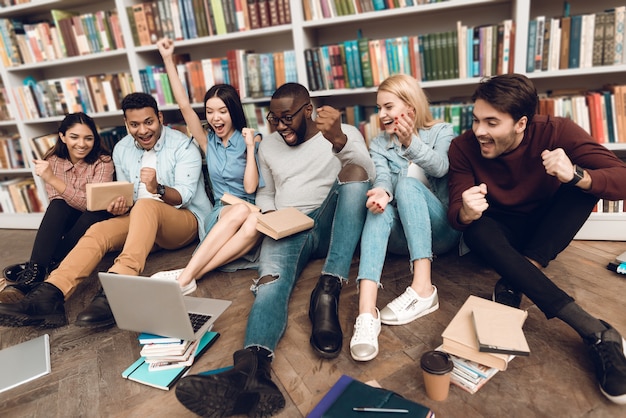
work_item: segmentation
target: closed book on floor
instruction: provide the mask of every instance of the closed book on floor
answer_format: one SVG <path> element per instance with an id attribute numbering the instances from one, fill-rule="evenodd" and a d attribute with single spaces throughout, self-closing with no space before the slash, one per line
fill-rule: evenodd
<path id="1" fill-rule="evenodd" d="M 407 416 L 413 418 L 423 418 L 434 417 L 432 411 L 426 406 L 405 398 L 390 390 L 369 385 L 343 374 L 307 416 L 307 418 L 356 418 L 388 416 L 392 415 Z M 378 409 L 389 409 L 407 411 L 402 414 L 366 411 L 371 408 Z M 366 409 L 365 411 L 356 411 L 355 408 Z"/>
<path id="2" fill-rule="evenodd" d="M 146 361 L 145 357 L 141 357 L 130 366 L 122 372 L 122 377 L 127 379 L 163 390 L 168 390 L 190 369 L 190 365 L 183 366 L 175 368 L 168 368 L 160 370 L 150 370 L 150 364 Z M 216 332 L 209 331 L 201 338 L 194 354 L 194 358 L 198 357 L 208 350 L 209 347 L 216 341 L 220 334 Z"/>
<path id="3" fill-rule="evenodd" d="M 125 197 L 128 207 L 133 205 L 134 187 L 133 183 L 120 181 L 112 181 L 114 182 L 90 183 L 86 184 L 87 210 L 91 211 L 106 210 L 111 202 L 121 196 Z"/>
<path id="4" fill-rule="evenodd" d="M 305 214 L 294 208 L 286 208 L 259 215 L 257 222 L 257 230 L 262 233 L 271 237 L 277 240 L 314 227 L 314 220 Z"/>
<path id="5" fill-rule="evenodd" d="M 493 302 L 476 296 L 470 295 L 446 328 L 442 334 L 444 351 L 455 355 L 490 367 L 494 367 L 502 371 L 506 369 L 509 361 L 516 356 L 508 354 L 480 352 L 472 316 L 472 312 L 475 307 L 492 308 L 499 312 L 517 312 L 517 319 L 520 327 L 522 326 L 527 316 L 527 312 L 522 310 Z"/>
<path id="6" fill-rule="evenodd" d="M 530 350 L 522 329 L 522 326 L 519 324 L 520 316 L 517 311 L 504 311 L 497 309 L 478 307 L 474 307 L 472 313 L 477 339 L 479 346 L 479 351 L 484 352 L 529 356 Z"/>

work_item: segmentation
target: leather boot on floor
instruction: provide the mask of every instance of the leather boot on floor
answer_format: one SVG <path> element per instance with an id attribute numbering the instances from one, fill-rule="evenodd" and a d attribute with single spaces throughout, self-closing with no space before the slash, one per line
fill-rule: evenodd
<path id="1" fill-rule="evenodd" d="M 47 267 L 35 262 L 28 262 L 26 263 L 21 263 L 10 266 L 4 269 L 4 276 L 8 283 L 15 284 L 30 284 L 44 281 L 47 274 Z"/>
<path id="2" fill-rule="evenodd" d="M 94 328 L 111 326 L 115 324 L 115 320 L 107 299 L 103 289 L 101 287 L 92 300 L 89 306 L 77 315 L 75 326 L 84 327 Z"/>
<path id="3" fill-rule="evenodd" d="M 176 388 L 176 395 L 179 401 L 188 409 L 203 417 L 220 417 L 245 414 L 252 417 L 264 417 L 271 416 L 285 406 L 285 400 L 281 392 L 271 379 L 270 371 L 271 367 L 270 352 L 264 349 L 255 347 L 250 347 L 233 353 L 234 366 L 227 371 L 215 374 L 202 374 L 184 377 L 178 384 Z"/>
<path id="4" fill-rule="evenodd" d="M 64 295 L 58 288 L 48 282 L 38 283 L 30 292 L 29 291 L 19 303 L 4 303 L 0 304 L 0 325 L 17 327 L 20 326 L 38 326 L 46 328 L 52 328 L 62 326 L 67 324 L 64 306 Z"/>
<path id="5" fill-rule="evenodd" d="M 338 311 L 339 297 L 341 289 L 341 280 L 336 277 L 328 275 L 322 275 L 319 279 L 317 284 L 311 295 L 309 311 L 309 315 L 312 325 L 312 331 L 310 343 L 314 350 L 323 358 L 334 358 L 338 356 L 341 351 L 342 347 L 343 336 L 338 316 Z"/>

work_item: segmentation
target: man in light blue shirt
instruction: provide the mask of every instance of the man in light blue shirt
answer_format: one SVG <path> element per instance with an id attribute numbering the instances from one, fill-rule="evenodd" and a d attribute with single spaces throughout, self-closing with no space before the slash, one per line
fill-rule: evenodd
<path id="1" fill-rule="evenodd" d="M 28 293 L 21 302 L 13 304 L 0 304 L 0 325 L 56 327 L 67 324 L 63 300 L 72 294 L 82 279 L 89 276 L 108 251 L 121 250 L 109 272 L 128 275 L 139 275 L 143 271 L 148 254 L 156 248 L 175 249 L 188 245 L 205 233 L 205 214 L 210 213 L 211 204 L 205 191 L 201 155 L 197 145 L 184 134 L 163 125 L 163 116 L 152 96 L 144 93 L 131 93 L 121 102 L 128 133 L 115 147 L 113 157 L 118 181 L 128 181 L 134 183 L 134 202 L 127 202 L 121 196 L 111 202 L 107 210 L 115 216 L 90 228 L 59 266 L 46 280 Z M 100 291 L 89 306 L 77 316 L 76 325 L 88 327 L 111 326 L 115 322 L 104 293 Z"/>

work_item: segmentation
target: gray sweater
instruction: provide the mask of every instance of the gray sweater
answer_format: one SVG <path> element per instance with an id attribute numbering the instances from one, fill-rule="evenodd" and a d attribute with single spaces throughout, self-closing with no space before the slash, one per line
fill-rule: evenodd
<path id="1" fill-rule="evenodd" d="M 316 209 L 323 203 L 341 168 L 347 164 L 357 164 L 367 171 L 370 181 L 375 179 L 375 169 L 361 134 L 356 128 L 350 125 L 342 124 L 342 130 L 348 138 L 346 145 L 339 153 L 335 153 L 330 142 L 324 138 L 320 132 L 300 145 L 289 147 L 278 133 L 273 133 L 261 141 L 258 153 L 261 171 L 266 187 L 259 188 L 256 195 L 256 203 L 264 211 L 294 207 L 305 213 L 309 213 Z"/>

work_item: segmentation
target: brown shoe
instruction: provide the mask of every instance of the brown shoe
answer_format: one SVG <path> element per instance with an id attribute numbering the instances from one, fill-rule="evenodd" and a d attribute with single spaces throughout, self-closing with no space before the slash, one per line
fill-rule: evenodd
<path id="1" fill-rule="evenodd" d="M 18 303 L 24 298 L 25 294 L 15 286 L 6 286 L 0 293 L 0 303 Z"/>

